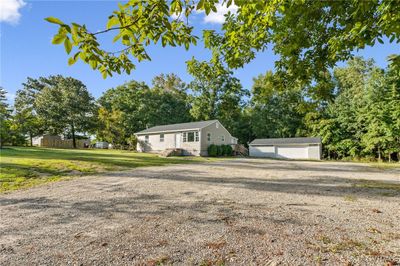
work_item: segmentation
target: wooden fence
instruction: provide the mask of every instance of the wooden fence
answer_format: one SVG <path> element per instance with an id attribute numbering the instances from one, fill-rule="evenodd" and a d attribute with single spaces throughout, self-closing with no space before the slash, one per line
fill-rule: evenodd
<path id="1" fill-rule="evenodd" d="M 57 136 L 44 136 L 40 141 L 40 146 L 44 147 L 57 148 L 73 148 L 73 140 L 71 139 L 61 139 L 61 137 Z M 90 142 L 88 139 L 77 139 L 76 142 L 76 147 L 79 148 L 85 148 L 89 146 Z"/>

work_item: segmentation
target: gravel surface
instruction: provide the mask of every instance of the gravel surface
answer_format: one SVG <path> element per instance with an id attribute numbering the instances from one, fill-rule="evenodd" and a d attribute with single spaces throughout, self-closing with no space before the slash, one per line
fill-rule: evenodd
<path id="1" fill-rule="evenodd" d="M 96 176 L 89 176 L 0 195 L 0 265 L 159 265 L 316 265 L 395 265 L 400 262 L 400 190 L 390 189 L 391 183 L 398 187 L 400 183 L 400 169 L 380 170 L 361 164 L 347 163 L 282 161 L 261 159 L 238 159 L 203 164 L 179 165 L 145 168 Z"/>

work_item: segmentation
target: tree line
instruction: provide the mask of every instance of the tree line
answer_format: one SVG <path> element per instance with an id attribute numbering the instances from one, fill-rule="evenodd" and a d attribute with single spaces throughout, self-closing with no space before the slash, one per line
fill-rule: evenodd
<path id="1" fill-rule="evenodd" d="M 256 138 L 315 136 L 321 136 L 324 149 L 324 157 L 333 159 L 358 158 L 400 160 L 400 74 L 398 65 L 390 63 L 386 69 L 381 69 L 375 65 L 373 61 L 355 58 L 348 61 L 345 66 L 321 73 L 321 78 L 310 84 L 299 80 L 285 79 L 284 75 L 269 71 L 255 78 L 251 90 L 246 90 L 230 70 L 209 62 L 201 62 L 194 60 L 188 64 L 188 71 L 194 79 L 186 85 L 176 74 L 162 74 L 153 78 L 151 85 L 136 81 L 132 81 L 108 90 L 97 100 L 89 93 L 86 87 L 81 81 L 68 77 L 57 76 L 43 77 L 36 79 L 29 78 L 16 93 L 15 103 L 12 109 L 6 102 L 4 88 L 0 92 L 1 110 L 1 144 L 20 145 L 24 144 L 31 145 L 32 138 L 45 133 L 62 134 L 74 140 L 83 135 L 95 135 L 97 140 L 110 142 L 117 148 L 135 147 L 136 141 L 134 133 L 150 126 L 213 119 L 218 119 L 243 145 Z"/>

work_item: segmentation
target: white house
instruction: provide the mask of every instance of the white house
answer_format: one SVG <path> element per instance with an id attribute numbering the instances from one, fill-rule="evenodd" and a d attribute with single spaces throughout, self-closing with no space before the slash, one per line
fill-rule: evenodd
<path id="1" fill-rule="evenodd" d="M 158 153 L 168 149 L 180 149 L 184 155 L 208 156 L 207 150 L 210 144 L 220 145 L 224 144 L 229 145 L 237 144 L 237 138 L 233 137 L 218 120 L 208 120 L 210 121 L 205 121 L 185 123 L 157 126 L 146 129 L 136 133 L 135 134 L 138 140 L 137 149 L 140 152 L 153 152 Z"/>
<path id="2" fill-rule="evenodd" d="M 260 139 L 256 139 L 252 141 L 249 145 L 249 155 L 255 157 L 269 157 L 273 158 L 296 159 L 310 159 L 319 160 L 321 159 L 322 149 L 321 138 L 315 137 L 308 138 L 302 137 L 304 138 L 280 138 Z"/>

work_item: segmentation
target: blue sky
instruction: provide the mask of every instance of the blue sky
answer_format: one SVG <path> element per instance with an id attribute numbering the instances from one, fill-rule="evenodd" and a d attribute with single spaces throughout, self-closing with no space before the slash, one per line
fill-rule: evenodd
<path id="1" fill-rule="evenodd" d="M 99 72 L 94 71 L 87 65 L 80 62 L 72 66 L 67 66 L 67 57 L 63 46 L 56 46 L 51 44 L 51 39 L 58 28 L 54 25 L 43 20 L 50 15 L 59 18 L 65 22 L 76 22 L 87 25 L 92 31 L 103 29 L 108 17 L 117 5 L 117 1 L 55 1 L 0 0 L 2 10 L 0 20 L 0 85 L 10 92 L 8 96 L 12 98 L 17 90 L 21 88 L 21 84 L 26 81 L 27 77 L 38 77 L 59 74 L 76 78 L 84 82 L 92 94 L 97 98 L 106 90 L 119 85 L 132 79 L 145 82 L 150 85 L 153 77 L 161 73 L 177 73 L 186 83 L 192 79 L 187 73 L 185 61 L 194 57 L 202 59 L 208 58 L 210 52 L 204 48 L 201 43 L 187 51 L 183 48 L 174 48 L 150 47 L 149 51 L 152 61 L 139 63 L 131 75 L 118 75 L 104 80 Z M 269 51 L 258 54 L 255 60 L 241 69 L 235 70 L 235 76 L 239 78 L 246 89 L 251 89 L 253 77 L 272 69 L 277 57 Z M 379 66 L 383 67 L 387 66 L 386 57 L 391 54 L 400 52 L 400 48 L 394 44 L 380 44 L 355 53 L 368 58 L 373 58 Z M 204 14 L 198 14 L 191 19 L 191 23 L 200 29 L 213 27 L 218 29 L 222 14 L 219 13 L 205 19 Z"/>

